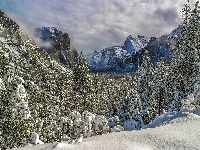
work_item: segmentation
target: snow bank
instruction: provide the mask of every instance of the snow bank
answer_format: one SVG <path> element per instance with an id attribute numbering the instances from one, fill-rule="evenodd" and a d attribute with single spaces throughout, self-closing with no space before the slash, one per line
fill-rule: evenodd
<path id="1" fill-rule="evenodd" d="M 185 143 L 187 143 L 186 147 L 193 148 L 197 145 L 192 145 L 189 140 L 193 138 L 195 144 L 197 140 L 196 130 L 194 126 L 199 126 L 200 122 L 200 116 L 187 112 L 168 112 L 156 118 L 151 124 L 147 125 L 142 128 L 143 130 L 138 130 L 118 132 L 124 130 L 122 126 L 117 125 L 111 128 L 110 129 L 111 134 L 107 134 L 94 136 L 81 139 L 81 143 L 74 140 L 73 144 L 68 144 L 71 142 L 67 140 L 59 143 L 57 142 L 40 145 L 26 146 L 16 150 L 40 150 L 44 149 L 55 150 L 53 149 L 59 150 L 78 149 L 76 150 L 87 149 L 110 149 L 108 150 L 116 149 L 120 149 L 125 150 L 129 149 L 134 150 L 134 149 L 143 150 L 149 150 L 163 148 L 169 149 L 171 143 L 172 149 L 177 149 L 180 145 L 181 142 L 183 148 Z M 104 124 L 102 116 L 92 116 L 92 119 L 89 114 L 86 115 L 82 119 L 86 121 L 84 124 L 90 129 L 90 124 L 93 119 L 95 119 L 96 129 L 100 125 Z M 33 136 L 33 144 L 39 144 L 38 140 L 40 139 L 36 136 Z M 113 125 L 112 118 L 110 123 Z M 148 128 L 152 128 L 153 129 L 144 130 Z M 177 139 L 180 142 L 176 143 Z M 189 127 L 188 124 L 192 124 Z M 81 116 L 78 114 L 79 118 Z M 165 144 L 168 142 L 168 145 Z"/>
<path id="2" fill-rule="evenodd" d="M 110 128 L 110 132 L 112 133 L 113 132 L 119 132 L 124 130 L 124 128 L 120 125 L 118 125 L 112 128 Z"/>
<path id="3" fill-rule="evenodd" d="M 198 115 L 187 112 L 168 112 L 154 119 L 152 123 L 149 124 L 144 126 L 142 129 L 153 128 L 154 128 L 164 125 L 171 123 L 174 123 L 182 121 L 189 120 L 197 118 L 198 118 L 199 120 L 200 116 L 198 116 Z"/>
<path id="4" fill-rule="evenodd" d="M 145 130 L 139 130 L 119 132 L 115 132 L 110 134 L 106 134 L 85 138 L 84 138 L 82 143 L 70 144 L 65 141 L 59 143 L 57 142 L 40 145 L 28 146 L 20 148 L 13 150 L 42 150 L 46 149 L 51 150 L 84 150 L 88 149 L 103 150 L 114 150 L 118 149 L 123 150 L 161 150 L 159 149 L 173 150 L 175 149 L 200 150 L 200 141 L 199 143 L 200 131 L 199 125 L 200 123 L 200 117 L 194 114 L 184 112 L 180 112 L 176 113 L 175 112 L 171 113 L 167 113 L 157 118 L 148 126 L 153 128 Z M 167 126 L 159 126 L 167 123 Z"/>

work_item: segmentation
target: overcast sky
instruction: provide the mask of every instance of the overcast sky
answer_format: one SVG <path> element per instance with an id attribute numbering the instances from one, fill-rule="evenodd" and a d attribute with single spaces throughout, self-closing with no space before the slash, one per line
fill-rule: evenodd
<path id="1" fill-rule="evenodd" d="M 169 33 L 179 25 L 181 21 L 180 12 L 186 0 L 0 0 L 0 9 L 6 12 L 7 15 L 20 24 L 20 25 L 26 33 L 33 37 L 33 30 L 35 27 L 50 26 L 56 27 L 65 32 L 69 33 L 73 45 L 78 51 L 82 51 L 86 54 L 96 50 L 100 50 L 104 48 L 116 45 L 122 45 L 128 35 L 134 35 L 132 36 L 143 35 L 148 37 L 159 36 Z M 193 4 L 196 1 L 192 0 Z"/>

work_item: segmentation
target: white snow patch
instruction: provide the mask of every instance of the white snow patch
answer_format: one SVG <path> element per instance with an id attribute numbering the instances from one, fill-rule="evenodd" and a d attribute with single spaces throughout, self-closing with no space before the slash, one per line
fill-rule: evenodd
<path id="1" fill-rule="evenodd" d="M 68 144 L 68 142 L 53 143 L 49 143 L 42 145 L 28 146 L 20 148 L 14 150 L 42 150 L 46 149 L 51 150 L 88 150 L 86 149 L 93 150 L 114 150 L 118 149 L 123 150 L 161 150 L 159 149 L 172 150 L 181 149 L 194 150 L 192 149 L 200 150 L 200 144 L 199 140 L 200 136 L 200 117 L 194 114 L 189 113 L 185 112 L 180 112 L 176 113 L 175 112 L 171 113 L 166 113 L 161 116 L 156 118 L 148 127 L 157 127 L 153 128 L 138 130 L 117 132 L 95 136 L 83 139 L 82 143 Z M 166 124 L 167 125 L 159 126 L 162 124 Z"/>
<path id="2" fill-rule="evenodd" d="M 152 123 L 149 124 L 144 126 L 142 129 L 153 128 L 160 127 L 158 126 L 166 125 L 172 123 L 180 122 L 182 119 L 183 123 L 185 120 L 196 119 L 200 119 L 200 116 L 187 112 L 168 112 L 154 119 Z"/>

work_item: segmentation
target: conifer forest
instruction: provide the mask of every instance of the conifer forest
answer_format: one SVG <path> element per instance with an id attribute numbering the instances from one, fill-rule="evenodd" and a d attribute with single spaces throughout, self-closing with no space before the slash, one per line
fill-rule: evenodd
<path id="1" fill-rule="evenodd" d="M 156 63 L 152 61 L 152 57 L 146 48 L 143 49 L 143 53 L 142 60 L 137 63 L 136 71 L 124 73 L 90 71 L 85 57 L 83 52 L 69 52 L 66 58 L 70 63 L 69 67 L 60 63 L 55 57 L 37 46 L 34 40 L 24 33 L 19 25 L 7 16 L 4 12 L 0 11 L 0 148 L 3 149 L 23 147 L 29 143 L 33 145 L 71 140 L 75 140 L 81 136 L 85 138 L 124 130 L 128 131 L 135 130 L 140 130 L 146 125 L 152 123 L 154 119 L 168 112 L 181 112 L 185 111 L 194 112 L 199 109 L 200 103 L 200 11 L 199 2 L 196 2 L 194 9 L 190 7 L 189 2 L 186 2 L 181 12 L 182 21 L 179 27 L 181 30 L 181 34 L 172 36 L 167 39 L 175 43 L 171 53 L 172 59 L 168 60 L 164 57 L 160 57 Z"/>

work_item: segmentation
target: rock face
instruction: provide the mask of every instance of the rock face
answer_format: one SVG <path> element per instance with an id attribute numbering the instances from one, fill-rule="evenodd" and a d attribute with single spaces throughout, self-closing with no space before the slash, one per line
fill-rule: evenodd
<path id="1" fill-rule="evenodd" d="M 68 34 L 64 32 L 63 32 L 58 29 L 54 27 L 43 27 L 41 28 L 36 28 L 35 31 L 35 35 L 41 39 L 47 46 L 42 46 L 41 48 L 47 52 L 49 54 L 55 59 L 59 62 L 63 64 L 67 67 L 69 67 L 71 66 L 70 59 L 70 39 Z"/>
<path id="2" fill-rule="evenodd" d="M 109 71 L 114 72 L 125 72 L 136 71 L 138 68 L 138 64 L 139 66 L 142 62 L 142 58 L 145 50 L 146 48 L 148 50 L 151 57 L 153 63 L 155 64 L 158 60 L 160 57 L 164 57 L 168 60 L 171 60 L 172 56 L 171 53 L 173 50 L 174 45 L 170 37 L 180 33 L 178 28 L 177 30 L 171 31 L 173 32 L 168 35 L 164 35 L 160 37 L 152 37 L 149 39 L 146 37 L 138 35 L 137 37 L 129 36 L 127 38 L 123 46 L 115 46 L 107 48 L 104 49 L 100 51 L 96 51 L 92 54 L 90 54 L 86 56 L 89 67 L 92 71 L 100 71 L 105 72 Z"/>
<path id="3" fill-rule="evenodd" d="M 124 49 L 129 53 L 136 53 L 142 49 L 142 48 L 146 47 L 149 41 L 149 39 L 143 36 L 138 35 L 138 37 L 132 37 L 131 35 L 129 36 L 128 36 L 124 44 Z"/>

